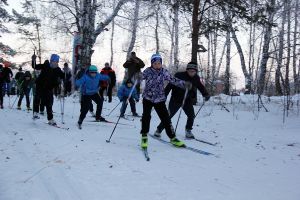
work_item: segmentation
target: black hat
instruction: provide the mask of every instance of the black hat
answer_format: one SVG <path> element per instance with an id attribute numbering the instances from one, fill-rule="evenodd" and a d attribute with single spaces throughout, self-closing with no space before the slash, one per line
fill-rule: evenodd
<path id="1" fill-rule="evenodd" d="M 198 67 L 197 63 L 193 62 L 189 62 L 187 65 L 186 70 L 191 69 L 196 70 L 194 71 L 198 71 Z"/>
<path id="2" fill-rule="evenodd" d="M 19 67 L 19 71 L 22 71 L 22 67 Z"/>

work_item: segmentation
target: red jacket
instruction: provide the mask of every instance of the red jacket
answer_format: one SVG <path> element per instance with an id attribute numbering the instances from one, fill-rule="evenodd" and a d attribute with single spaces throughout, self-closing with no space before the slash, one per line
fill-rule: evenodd
<path id="1" fill-rule="evenodd" d="M 116 81 L 116 77 L 115 72 L 111 67 L 104 67 L 101 71 L 100 73 L 104 75 L 108 75 L 110 78 L 110 82 L 111 86 L 110 84 L 111 87 L 115 86 Z M 101 81 L 100 86 L 104 88 L 108 86 L 108 82 L 106 81 Z"/>

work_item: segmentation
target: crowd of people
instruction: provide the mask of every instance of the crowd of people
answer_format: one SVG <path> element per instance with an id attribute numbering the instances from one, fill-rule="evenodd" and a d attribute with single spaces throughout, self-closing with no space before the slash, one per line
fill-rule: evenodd
<path id="1" fill-rule="evenodd" d="M 195 115 L 193 105 L 199 89 L 205 101 L 209 100 L 210 96 L 197 73 L 198 69 L 197 64 L 192 62 L 188 63 L 184 72 L 177 72 L 173 77 L 168 70 L 163 67 L 163 60 L 160 54 L 153 54 L 150 60 L 152 64 L 141 72 L 145 66 L 144 62 L 133 52 L 123 65 L 126 70 L 126 75 L 121 85 L 117 91 L 117 97 L 119 98 L 121 105 L 119 118 L 123 118 L 128 104 L 130 104 L 131 112 L 134 117 L 141 117 L 141 147 L 146 149 L 148 145 L 148 135 L 150 127 L 151 115 L 152 107 L 155 110 L 161 121 L 154 135 L 159 138 L 164 129 L 170 139 L 170 143 L 178 147 L 184 146 L 184 142 L 177 139 L 171 120 L 171 119 L 181 107 L 187 116 L 186 128 L 186 138 L 194 138 L 192 131 Z M 51 125 L 56 125 L 53 115 L 52 105 L 53 107 L 54 96 L 64 97 L 71 94 L 72 86 L 72 73 L 67 62 L 64 65 L 62 70 L 59 66 L 60 57 L 56 54 L 52 54 L 49 60 L 45 60 L 43 64 L 36 64 L 36 56 L 32 55 L 32 62 L 33 74 L 29 71 L 23 72 L 22 68 L 20 67 L 14 78 L 17 86 L 17 94 L 19 98 L 17 105 L 17 109 L 21 109 L 22 99 L 26 96 L 26 108 L 31 111 L 30 102 L 30 94 L 33 94 L 33 119 L 38 119 L 40 114 L 44 114 L 44 109 L 46 108 L 48 123 Z M 99 71 L 97 66 L 93 65 L 81 67 L 75 76 L 75 89 L 80 92 L 80 114 L 77 123 L 79 129 L 83 128 L 81 127 L 86 115 L 90 111 L 96 119 L 95 120 L 101 122 L 107 120 L 101 115 L 104 99 L 107 95 L 108 103 L 112 102 L 113 89 L 116 85 L 116 76 L 115 72 L 108 63 L 104 63 L 104 68 Z M 3 110 L 3 98 L 5 94 L 10 95 L 10 83 L 13 78 L 12 70 L 6 66 L 0 65 L 0 105 Z M 137 112 L 136 105 L 140 100 L 141 96 L 143 111 L 141 116 Z M 145 81 L 145 86 L 141 95 L 140 85 L 143 80 Z M 171 91 L 171 97 L 167 109 L 166 100 Z M 94 115 L 92 102 L 96 102 L 96 112 Z"/>

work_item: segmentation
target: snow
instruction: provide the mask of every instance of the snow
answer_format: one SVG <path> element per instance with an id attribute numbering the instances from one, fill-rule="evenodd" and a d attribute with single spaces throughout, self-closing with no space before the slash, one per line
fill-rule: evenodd
<path id="1" fill-rule="evenodd" d="M 256 96 L 244 96 L 231 98 L 226 96 L 215 97 L 205 104 L 196 119 L 193 131 L 197 138 L 218 143 L 217 147 L 189 140 L 184 140 L 189 146 L 210 152 L 217 156 L 207 156 L 163 144 L 149 137 L 149 150 L 150 162 L 146 161 L 140 148 L 140 121 L 136 117 L 133 122 L 122 119 L 119 121 L 129 125 L 119 125 L 110 142 L 106 143 L 115 124 L 86 122 L 92 120 L 89 113 L 83 123 L 83 129 L 79 130 L 76 126 L 80 108 L 78 100 L 71 97 L 66 98 L 65 111 L 65 124 L 58 124 L 71 129 L 65 130 L 49 126 L 45 116 L 35 122 L 31 119 L 32 113 L 8 108 L 9 98 L 5 97 L 4 109 L 0 111 L 0 200 L 47 200 L 58 199 L 69 200 L 82 199 L 86 200 L 115 199 L 130 200 L 134 199 L 153 200 L 159 199 L 212 200 L 220 199 L 225 200 L 300 200 L 300 137 L 299 108 L 295 103 L 283 124 L 283 97 L 263 98 L 263 102 L 270 112 L 257 111 Z M 184 139 L 184 129 L 186 118 L 183 112 L 178 128 L 178 139 Z M 115 98 L 111 104 L 105 102 L 103 112 L 104 117 L 119 103 Z M 55 120 L 60 123 L 60 101 L 56 99 L 53 107 Z M 152 111 L 151 133 L 153 133 L 159 121 L 156 113 Z M 119 107 L 107 119 L 115 122 L 119 113 Z M 231 112 L 226 112 L 218 102 L 222 102 Z M 138 113 L 142 113 L 142 103 L 137 103 Z M 173 119 L 174 127 L 177 120 L 178 114 Z M 162 138 L 167 140 L 167 136 L 163 134 Z M 199 106 L 195 106 L 195 111 L 199 110 Z M 15 97 L 11 96 L 11 104 Z M 128 105 L 127 113 L 131 112 Z"/>

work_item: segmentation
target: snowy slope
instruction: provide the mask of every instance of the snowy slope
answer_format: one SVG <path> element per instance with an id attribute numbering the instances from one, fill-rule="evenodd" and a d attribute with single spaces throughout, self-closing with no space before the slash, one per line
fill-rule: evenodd
<path id="1" fill-rule="evenodd" d="M 75 125 L 79 115 L 80 106 L 77 99 L 70 97 L 66 99 L 64 127 L 70 127 L 68 131 L 49 126 L 45 116 L 34 122 L 31 118 L 33 114 L 8 108 L 8 97 L 5 98 L 5 109 L 0 111 L 0 200 L 51 200 L 55 199 L 70 200 L 82 199 L 87 200 L 112 199 L 132 200 L 136 199 L 151 200 L 165 199 L 208 200 L 300 200 L 300 131 L 299 114 L 296 106 L 290 113 L 288 117 L 283 124 L 282 109 L 282 98 L 272 98 L 270 103 L 263 99 L 270 112 L 260 111 L 254 111 L 256 97 L 246 96 L 232 98 L 224 96 L 219 101 L 217 96 L 205 104 L 195 121 L 194 132 L 197 138 L 213 142 L 220 142 L 216 147 L 185 139 L 186 144 L 215 154 L 217 156 L 207 156 L 163 144 L 149 137 L 149 154 L 151 158 L 150 162 L 145 161 L 139 146 L 140 140 L 140 121 L 136 118 L 133 122 L 121 119 L 120 122 L 129 125 L 119 125 L 109 144 L 104 141 L 108 138 L 113 128 L 114 124 L 86 122 L 93 120 L 88 114 L 83 124 L 83 129 L 79 131 Z M 178 139 L 184 139 L 185 114 L 183 114 L 178 127 Z M 60 106 L 59 101 L 55 100 L 54 110 L 55 120 L 60 123 Z M 115 99 L 112 104 L 104 103 L 103 117 L 119 102 Z M 151 133 L 153 133 L 159 121 L 156 113 L 152 111 Z M 119 108 L 106 118 L 115 122 L 119 113 Z M 226 107 L 231 111 L 228 112 L 218 105 L 218 101 L 227 102 Z M 138 103 L 138 110 L 141 115 L 142 104 Z M 174 127 L 177 120 L 177 114 L 173 119 Z M 163 138 L 168 139 L 164 133 Z M 196 111 L 200 106 L 195 106 Z"/>

